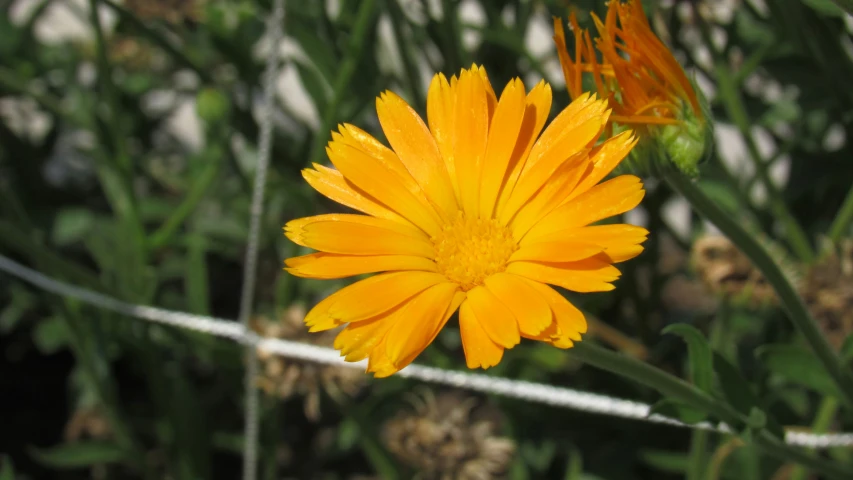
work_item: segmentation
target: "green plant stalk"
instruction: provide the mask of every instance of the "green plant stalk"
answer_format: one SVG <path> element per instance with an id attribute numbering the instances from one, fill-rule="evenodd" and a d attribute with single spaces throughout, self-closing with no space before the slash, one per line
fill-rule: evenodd
<path id="1" fill-rule="evenodd" d="M 88 127 L 88 121 L 83 117 L 72 112 L 67 111 L 62 105 L 61 100 L 48 94 L 35 92 L 24 82 L 18 79 L 12 72 L 5 68 L 0 67 L 0 84 L 12 91 L 28 96 L 38 103 L 41 107 L 59 117 L 78 127 Z"/>
<path id="2" fill-rule="evenodd" d="M 322 125 L 315 136 L 310 157 L 312 163 L 319 163 L 323 154 L 325 145 L 336 120 L 341 101 L 355 72 L 359 60 L 364 50 L 364 44 L 367 34 L 373 26 L 372 21 L 375 15 L 375 0 L 365 0 L 360 2 L 353 31 L 346 50 L 344 59 L 334 81 L 332 96 L 322 117 Z"/>
<path id="3" fill-rule="evenodd" d="M 849 14 L 853 15 L 853 0 L 833 0 L 834 3 L 842 9 Z"/>
<path id="4" fill-rule="evenodd" d="M 189 191 L 184 199 L 166 220 L 148 239 L 148 245 L 151 250 L 157 250 L 167 245 L 171 238 L 194 210 L 205 196 L 217 177 L 220 169 L 220 163 L 219 159 L 211 159 L 191 186 Z"/>
<path id="5" fill-rule="evenodd" d="M 845 403 L 853 407 L 853 374 L 843 367 L 837 355 L 822 334 L 800 295 L 787 279 L 781 269 L 760 243 L 756 240 L 730 216 L 715 204 L 689 179 L 671 168 L 665 168 L 661 173 L 668 184 L 686 198 L 695 210 L 701 214 L 723 232 L 754 264 L 772 286 L 792 321 L 831 376 L 843 394 Z"/>
<path id="6" fill-rule="evenodd" d="M 825 433 L 828 429 L 837 412 L 839 404 L 836 398 L 827 396 L 823 399 L 819 407 L 812 426 L 812 432 L 817 433 Z M 806 480 L 807 476 L 807 470 L 800 465 L 794 467 L 789 480 Z"/>
<path id="7" fill-rule="evenodd" d="M 424 108 L 426 104 L 425 96 L 420 81 L 420 77 L 417 66 L 405 40 L 403 33 L 402 26 L 407 21 L 403 13 L 400 6 L 396 0 L 386 0 L 386 6 L 391 16 L 391 23 L 395 41 L 400 51 L 403 63 L 405 79 L 409 87 L 413 102 L 419 108 Z"/>
<path id="8" fill-rule="evenodd" d="M 717 62 L 716 73 L 718 81 L 719 97 L 729 117 L 736 125 L 744 138 L 757 175 L 767 191 L 770 207 L 778 218 L 783 222 L 788 242 L 801 260 L 809 264 L 814 258 L 814 252 L 805 232 L 791 213 L 780 193 L 770 178 L 768 168 L 761 155 L 754 137 L 750 129 L 751 123 L 731 73 L 725 63 Z"/>
<path id="9" fill-rule="evenodd" d="M 837 214 L 829 230 L 828 236 L 832 241 L 837 242 L 841 240 L 846 234 L 853 220 L 853 186 L 848 193 L 841 208 Z"/>
<path id="10" fill-rule="evenodd" d="M 690 384 L 655 367 L 628 356 L 618 354 L 588 342 L 577 342 L 569 352 L 576 358 L 588 364 L 655 389 L 666 397 L 678 400 L 691 406 L 714 415 L 731 427 L 738 428 L 746 424 L 747 419 L 730 405 L 711 396 Z M 794 461 L 821 472 L 833 478 L 851 478 L 853 470 L 837 463 L 818 460 L 807 453 L 788 445 L 763 429 L 754 432 L 753 442 L 768 454 L 782 461 Z"/>
<path id="11" fill-rule="evenodd" d="M 448 65 L 451 71 L 457 71 L 462 68 L 468 66 L 467 56 L 464 50 L 461 38 L 461 30 L 457 8 L 459 3 L 458 0 L 442 0 L 442 5 L 443 19 L 442 26 L 444 27 L 445 53 L 448 57 Z"/>
<path id="12" fill-rule="evenodd" d="M 687 480 L 704 480 L 708 467 L 708 460 L 707 451 L 710 432 L 696 429 L 691 433 L 691 446 L 688 461 Z M 709 335 L 709 345 L 712 350 L 718 350 L 720 346 L 724 344 L 728 321 L 729 307 L 727 303 L 723 302 L 717 314 Z"/>

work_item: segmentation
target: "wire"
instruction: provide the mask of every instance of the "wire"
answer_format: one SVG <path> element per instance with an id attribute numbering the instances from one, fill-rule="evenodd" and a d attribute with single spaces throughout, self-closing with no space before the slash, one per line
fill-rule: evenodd
<path id="1" fill-rule="evenodd" d="M 262 80 L 263 100 L 258 147 L 258 154 L 250 213 L 250 222 L 247 247 L 245 253 L 245 262 L 238 320 L 244 334 L 248 329 L 254 297 L 258 254 L 259 234 L 264 205 L 263 201 L 272 141 L 272 127 L 276 78 L 278 71 L 279 46 L 282 36 L 282 25 L 284 14 L 283 0 L 274 0 L 272 15 L 268 19 L 266 30 L 269 42 L 269 52 L 266 59 L 266 69 Z M 244 440 L 243 465 L 243 480 L 256 480 L 259 422 L 259 394 L 254 382 L 259 370 L 257 354 L 249 344 L 246 349 Z"/>
<path id="2" fill-rule="evenodd" d="M 275 354 L 296 360 L 343 367 L 365 369 L 366 362 L 346 363 L 334 349 L 276 338 L 262 338 L 249 329 L 234 321 L 126 303 L 107 296 L 58 281 L 0 255 L 0 269 L 51 293 L 79 299 L 95 306 L 117 312 L 128 316 L 226 338 L 263 352 Z M 686 424 L 676 419 L 653 413 L 649 404 L 561 387 L 478 374 L 454 371 L 413 364 L 395 374 L 402 377 L 513 398 L 525 401 L 586 412 L 688 428 L 699 429 L 732 434 L 727 425 L 707 423 Z M 853 447 L 853 433 L 819 434 L 788 430 L 784 438 L 787 444 L 812 448 Z"/>

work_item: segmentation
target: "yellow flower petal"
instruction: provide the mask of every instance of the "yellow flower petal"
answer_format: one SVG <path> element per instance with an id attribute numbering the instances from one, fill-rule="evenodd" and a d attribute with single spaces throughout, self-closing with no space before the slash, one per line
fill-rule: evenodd
<path id="1" fill-rule="evenodd" d="M 640 244 L 645 241 L 648 235 L 648 230 L 638 226 L 622 224 L 587 226 L 564 231 L 541 238 L 539 241 L 545 242 L 562 240 L 582 242 L 599 246 L 603 249 L 604 254 L 614 263 L 622 262 L 632 258 L 642 252 L 643 248 Z"/>
<path id="2" fill-rule="evenodd" d="M 309 278 L 328 279 L 343 278 L 368 273 L 387 271 L 410 270 L 436 272 L 437 268 L 435 262 L 423 257 L 400 255 L 382 255 L 362 256 L 344 255 L 328 253 L 314 253 L 285 260 L 286 271 L 296 276 Z"/>
<path id="3" fill-rule="evenodd" d="M 645 193 L 640 179 L 632 175 L 622 175 L 596 186 L 565 204 L 554 210 L 546 216 L 527 233 L 521 243 L 537 241 L 541 237 L 574 227 L 584 226 L 599 220 L 623 213 L 636 207 L 642 199 Z"/>
<path id="4" fill-rule="evenodd" d="M 456 89 L 455 125 L 457 130 L 454 148 L 454 161 L 460 193 L 461 206 L 466 215 L 473 217 L 478 216 L 480 181 L 480 176 L 488 136 L 489 116 L 486 89 L 480 74 L 466 70 L 461 73 Z"/>
<path id="5" fill-rule="evenodd" d="M 468 301 L 464 301 L 459 308 L 459 317 L 460 333 L 464 352 L 468 368 L 481 368 L 486 369 L 498 364 L 503 356 L 504 348 L 492 341 L 471 308 Z"/>
<path id="6" fill-rule="evenodd" d="M 428 238 L 417 228 L 395 221 L 361 215 L 341 214 L 330 214 L 303 218 L 291 221 L 285 227 L 285 234 L 294 243 L 324 252 L 359 255 L 412 255 L 435 258 L 435 250 Z"/>
<path id="7" fill-rule="evenodd" d="M 421 187 L 430 201 L 437 206 L 437 210 L 445 217 L 453 215 L 458 208 L 449 177 L 437 145 L 429 130 L 415 111 L 399 96 L 390 91 L 384 93 L 377 101 L 376 105 L 378 117 L 384 133 L 397 156 Z"/>
<path id="8" fill-rule="evenodd" d="M 571 130 L 571 134 L 564 136 L 550 148 L 541 151 L 539 157 L 533 157 L 533 152 L 507 202 L 499 213 L 499 217 L 504 223 L 508 223 L 517 212 L 555 172 L 565 161 L 572 161 L 578 163 L 589 150 L 595 140 L 600 134 L 604 126 L 600 118 L 593 118 Z"/>
<path id="9" fill-rule="evenodd" d="M 548 214 L 560 205 L 560 200 L 566 196 L 566 192 L 570 192 L 577 184 L 591 169 L 591 162 L 586 156 L 578 154 L 581 158 L 577 163 L 571 159 L 565 162 L 531 199 L 522 207 L 510 223 L 514 237 L 518 239 L 523 239 L 528 231 Z"/>
<path id="10" fill-rule="evenodd" d="M 621 162 L 635 146 L 638 140 L 636 136 L 630 131 L 625 131 L 613 137 L 602 144 L 597 146 L 590 152 L 590 156 L 593 166 L 592 170 L 579 183 L 574 189 L 568 190 L 565 199 L 558 203 L 562 204 L 567 202 L 590 189 L 593 186 L 597 184 Z"/>
<path id="11" fill-rule="evenodd" d="M 552 323 L 552 314 L 549 304 L 542 295 L 533 288 L 522 278 L 508 273 L 498 273 L 487 278 L 485 282 L 486 288 L 505 305 L 517 320 L 520 333 L 527 336 L 534 336 L 539 334 Z"/>
<path id="12" fill-rule="evenodd" d="M 582 312 L 552 288 L 547 285 L 533 280 L 523 279 L 530 286 L 539 292 L 548 302 L 554 317 L 554 323 L 534 339 L 548 342 L 559 348 L 568 348 L 572 346 L 574 341 L 581 341 L 581 334 L 587 332 L 587 323 Z"/>
<path id="13" fill-rule="evenodd" d="M 510 263 L 507 267 L 506 272 L 511 273 L 544 283 L 557 285 L 572 291 L 584 293 L 588 292 L 609 291 L 615 288 L 611 283 L 619 278 L 621 272 L 599 256 L 573 262 L 540 262 L 518 261 Z"/>
<path id="14" fill-rule="evenodd" d="M 322 331 L 337 327 L 342 324 L 362 321 L 390 311 L 412 297 L 428 288 L 445 281 L 444 276 L 433 272 L 405 271 L 377 275 L 360 281 L 346 287 L 331 295 L 319 303 L 306 315 L 305 322 L 311 331 Z"/>
<path id="15" fill-rule="evenodd" d="M 389 331 L 386 338 L 386 354 L 393 365 L 399 369 L 408 360 L 410 361 L 429 345 L 444 325 L 447 319 L 444 315 L 453 298 L 458 290 L 458 286 L 451 283 L 441 283 L 425 290 L 408 302 L 399 312 L 399 319 Z"/>
<path id="16" fill-rule="evenodd" d="M 314 163 L 314 169 L 303 169 L 302 174 L 303 178 L 317 191 L 328 198 L 336 202 L 375 217 L 388 219 L 404 223 L 411 223 L 403 217 L 389 209 L 345 180 L 342 174 L 336 170 Z"/>
<path id="17" fill-rule="evenodd" d="M 525 117 L 524 113 L 527 106 L 524 86 L 520 79 L 515 79 L 509 83 L 503 92 L 490 125 L 482 175 L 479 210 L 481 218 L 491 218 L 499 192 L 505 178 L 508 165 L 518 142 L 519 132 Z"/>
<path id="18" fill-rule="evenodd" d="M 516 183 L 529 154 L 547 120 L 550 113 L 552 94 L 550 86 L 543 81 L 536 85 L 527 96 L 524 116 L 516 145 L 507 168 L 507 174 L 500 193 L 496 207 L 498 212 L 506 202 Z"/>
<path id="19" fill-rule="evenodd" d="M 520 342 L 520 336 L 518 323 L 512 313 L 496 296 L 483 286 L 477 286 L 467 292 L 467 301 L 476 317 L 480 320 L 480 324 L 494 342 L 502 347 L 511 348 Z"/>
<path id="20" fill-rule="evenodd" d="M 459 189 L 454 158 L 454 147 L 457 135 L 455 125 L 456 113 L 456 77 L 452 78 L 453 86 L 443 74 L 437 74 L 433 77 L 428 91 L 427 104 L 427 115 L 430 132 L 435 139 L 450 180 L 457 203 L 460 198 Z"/>
<path id="21" fill-rule="evenodd" d="M 332 141 L 327 148 L 327 154 L 334 165 L 348 180 L 422 229 L 432 236 L 440 230 L 440 221 L 438 216 L 426 200 L 419 199 L 419 187 L 407 186 L 398 173 L 390 169 L 376 157 L 372 156 L 357 148 L 342 141 Z"/>
<path id="22" fill-rule="evenodd" d="M 528 244 L 522 247 L 513 254 L 510 258 L 509 262 L 522 261 L 547 262 L 571 262 L 585 259 L 596 255 L 604 251 L 603 247 L 598 245 L 569 240 L 559 240 L 548 242 L 540 242 Z"/>
<path id="23" fill-rule="evenodd" d="M 347 361 L 356 362 L 365 359 L 381 341 L 389 330 L 395 323 L 394 312 L 389 312 L 384 315 L 367 321 L 350 324 L 345 327 L 336 337 L 333 346 L 340 351 Z"/>

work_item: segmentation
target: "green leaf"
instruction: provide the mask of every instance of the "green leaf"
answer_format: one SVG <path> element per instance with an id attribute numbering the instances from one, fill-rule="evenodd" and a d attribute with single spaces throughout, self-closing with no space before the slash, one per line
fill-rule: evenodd
<path id="1" fill-rule="evenodd" d="M 30 454 L 39 464 L 61 469 L 69 469 L 85 467 L 98 464 L 115 463 L 129 460 L 129 453 L 112 443 L 99 441 L 70 443 L 47 449 L 30 448 Z"/>
<path id="2" fill-rule="evenodd" d="M 759 400 L 751 386 L 735 367 L 722 356 L 714 352 L 714 368 L 725 398 L 735 409 L 753 420 L 758 419 L 753 410 L 756 409 L 764 412 Z M 784 438 L 784 431 L 781 425 L 772 417 L 766 416 L 766 426 L 769 431 L 781 438 Z"/>
<path id="3" fill-rule="evenodd" d="M 683 474 L 687 471 L 688 463 L 688 456 L 683 453 L 673 452 L 661 450 L 649 450 L 642 450 L 638 452 L 639 459 L 644 463 L 660 471 L 670 473 Z"/>
<path id="4" fill-rule="evenodd" d="M 698 388 L 707 393 L 711 393 L 713 383 L 712 352 L 708 343 L 704 336 L 699 330 L 692 326 L 684 323 L 670 325 L 662 330 L 664 334 L 674 334 L 680 336 L 687 343 L 690 368 L 690 376 L 691 380 Z"/>
<path id="5" fill-rule="evenodd" d="M 0 333 L 6 333 L 13 330 L 27 312 L 36 305 L 35 297 L 28 291 L 19 285 L 13 284 L 8 287 L 11 298 L 9 302 L 0 312 Z"/>
<path id="6" fill-rule="evenodd" d="M 15 474 L 13 462 L 9 456 L 4 455 L 0 457 L 0 480 L 15 480 Z"/>
<path id="7" fill-rule="evenodd" d="M 93 228 L 95 221 L 94 214 L 89 210 L 78 208 L 68 208 L 60 211 L 55 218 L 52 233 L 52 239 L 53 243 L 59 246 L 65 246 L 81 240 Z"/>
<path id="8" fill-rule="evenodd" d="M 838 397 L 840 394 L 831 378 L 823 368 L 822 363 L 811 353 L 799 347 L 786 345 L 767 345 L 757 349 L 756 354 L 762 363 L 772 372 L 784 378 L 790 382 L 814 390 L 823 394 Z"/>
<path id="9" fill-rule="evenodd" d="M 735 367 L 728 362 L 724 357 L 715 352 L 713 355 L 713 365 L 725 398 L 735 409 L 744 414 L 747 415 L 752 408 L 759 405 L 759 401 L 757 397 L 754 393 L 751 386 Z"/>
<path id="10" fill-rule="evenodd" d="M 344 451 L 349 451 L 356 445 L 357 445 L 361 435 L 361 431 L 357 422 L 349 418 L 345 418 L 340 424 L 338 430 L 338 439 L 337 437 L 338 448 Z"/>
<path id="11" fill-rule="evenodd" d="M 68 341 L 68 332 L 67 327 L 64 321 L 58 317 L 49 317 L 38 322 L 33 332 L 33 341 L 39 351 L 43 354 L 47 355 L 55 353 L 64 347 Z"/>
<path id="12" fill-rule="evenodd" d="M 706 413 L 692 407 L 670 399 L 665 399 L 654 404 L 650 410 L 649 415 L 657 414 L 676 419 L 688 424 L 693 424 L 698 423 L 706 419 Z"/>
<path id="13" fill-rule="evenodd" d="M 581 452 L 577 447 L 572 446 L 569 452 L 569 458 L 564 480 L 581 480 L 583 472 L 583 460 Z"/>
<path id="14" fill-rule="evenodd" d="M 841 17 L 845 15 L 845 13 L 833 0 L 802 0 L 802 2 L 817 12 L 824 15 L 836 17 Z"/>

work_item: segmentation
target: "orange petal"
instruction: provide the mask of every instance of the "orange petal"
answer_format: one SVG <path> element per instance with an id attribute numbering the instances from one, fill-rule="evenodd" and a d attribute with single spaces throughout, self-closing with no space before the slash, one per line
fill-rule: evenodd
<path id="1" fill-rule="evenodd" d="M 528 231 L 544 217 L 559 206 L 559 201 L 566 196 L 566 192 L 570 192 L 581 178 L 590 170 L 591 166 L 589 159 L 584 154 L 579 162 L 575 162 L 570 159 L 563 164 L 545 184 L 518 212 L 510 224 L 514 238 L 523 240 Z"/>
<path id="2" fill-rule="evenodd" d="M 467 301 L 476 317 L 480 320 L 480 324 L 487 333 L 494 343 L 506 348 L 511 348 L 520 342 L 519 326 L 514 316 L 498 298 L 486 288 L 482 286 L 477 286 L 467 292 Z"/>
<path id="3" fill-rule="evenodd" d="M 486 369 L 498 364 L 503 356 L 504 348 L 492 341 L 471 308 L 467 300 L 461 304 L 459 311 L 459 317 L 460 331 L 463 348 L 468 368 L 475 368 L 480 367 Z"/>
<path id="4" fill-rule="evenodd" d="M 600 145 L 596 146 L 590 154 L 593 167 L 589 174 L 584 177 L 574 189 L 566 191 L 569 193 L 562 203 L 565 203 L 590 189 L 599 182 L 617 166 L 627 156 L 637 143 L 637 137 L 633 135 L 632 131 L 628 130 L 620 133 L 607 140 Z"/>
<path id="5" fill-rule="evenodd" d="M 480 202 L 480 218 L 491 218 L 493 213 L 499 191 L 507 174 L 507 168 L 518 141 L 526 106 L 526 98 L 524 86 L 521 80 L 516 78 L 507 85 L 502 94 L 494 115 L 490 124 L 481 183 Z"/>
<path id="6" fill-rule="evenodd" d="M 340 351 L 342 356 L 344 356 L 346 361 L 355 362 L 362 360 L 368 356 L 381 341 L 389 330 L 395 323 L 394 311 L 386 314 L 367 321 L 359 322 L 347 325 L 336 337 L 334 343 L 334 348 Z"/>
<path id="7" fill-rule="evenodd" d="M 509 262 L 519 261 L 524 260 L 538 262 L 572 262 L 588 258 L 596 255 L 605 250 L 600 245 L 569 240 L 558 240 L 552 241 L 531 243 L 519 248 L 510 258 Z"/>
<path id="8" fill-rule="evenodd" d="M 437 145 L 430 131 L 415 111 L 402 99 L 402 98 L 388 90 L 376 102 L 378 118 L 388 141 L 400 160 L 422 188 L 428 198 L 446 218 L 453 215 L 458 209 L 452 185 Z"/>
<path id="9" fill-rule="evenodd" d="M 608 262 L 606 257 L 597 256 L 574 262 L 537 262 L 519 261 L 510 263 L 507 267 L 506 272 L 511 273 L 544 283 L 557 285 L 572 291 L 584 293 L 588 292 L 609 291 L 615 288 L 611 283 L 619 278 L 620 272 Z"/>
<path id="10" fill-rule="evenodd" d="M 454 148 L 454 160 L 462 207 L 463 211 L 471 218 L 477 217 L 479 205 L 480 178 L 485 150 L 488 136 L 489 116 L 486 89 L 481 76 L 477 71 L 462 70 L 456 89 L 455 125 L 457 129 Z"/>
<path id="11" fill-rule="evenodd" d="M 401 178 L 400 174 L 392 170 L 377 158 L 345 142 L 336 140 L 331 142 L 327 148 L 327 154 L 332 162 L 345 178 L 431 235 L 436 234 L 440 229 L 440 219 L 428 203 L 417 185 L 408 185 Z"/>
<path id="12" fill-rule="evenodd" d="M 554 316 L 554 323 L 537 337 L 529 337 L 539 340 L 548 342 L 559 348 L 568 348 L 572 346 L 574 341 L 581 341 L 581 334 L 587 332 L 587 324 L 582 312 L 552 288 L 540 282 L 522 279 L 529 285 L 542 295 L 548 303 Z"/>
<path id="13" fill-rule="evenodd" d="M 572 161 L 579 163 L 602 131 L 606 122 L 599 117 L 595 117 L 572 129 L 567 135 L 563 136 L 550 147 L 546 147 L 538 152 L 538 156 L 534 157 L 537 152 L 538 142 L 523 170 L 520 177 L 505 206 L 501 209 L 499 214 L 504 223 L 508 223 L 515 214 L 547 181 L 562 164 L 567 161 Z"/>
<path id="14" fill-rule="evenodd" d="M 529 242 L 533 242 L 544 236 L 567 229 L 586 225 L 631 210 L 639 204 L 645 193 L 640 179 L 632 175 L 622 175 L 594 187 L 578 197 L 554 210 L 546 216 L 527 233 L 525 240 Z"/>
<path id="15" fill-rule="evenodd" d="M 597 245 L 603 248 L 604 254 L 614 263 L 622 262 L 630 259 L 642 252 L 643 248 L 640 244 L 646 240 L 649 231 L 644 228 L 626 224 L 612 224 L 606 225 L 587 226 L 559 232 L 540 239 L 540 241 L 550 241 L 558 238 L 562 240 L 575 241 Z M 526 243 L 521 241 L 522 249 Z"/>
<path id="16" fill-rule="evenodd" d="M 410 270 L 436 272 L 437 268 L 435 262 L 424 257 L 401 255 L 382 255 L 360 256 L 346 255 L 327 253 L 314 253 L 285 260 L 286 271 L 298 277 L 325 279 L 343 278 L 356 275 L 386 271 Z"/>
<path id="17" fill-rule="evenodd" d="M 413 255 L 434 258 L 435 252 L 432 243 L 419 229 L 399 222 L 362 215 L 344 214 L 328 214 L 302 218 L 288 222 L 284 228 L 286 236 L 296 244 L 330 253 L 361 255 Z"/>
<path id="18" fill-rule="evenodd" d="M 357 282 L 342 289 L 329 296 L 316 305 L 304 319 L 311 332 L 331 329 L 346 323 L 362 321 L 390 311 L 418 293 L 447 279 L 442 275 L 430 272 L 405 271 L 377 275 Z"/>
<path id="19" fill-rule="evenodd" d="M 445 318 L 445 314 L 459 287 L 454 283 L 441 283 L 426 289 L 404 305 L 398 315 L 398 319 L 385 338 L 385 351 L 393 365 L 399 369 L 405 364 L 409 362 L 429 345 L 443 326 L 449 316 Z"/>
<path id="20" fill-rule="evenodd" d="M 345 180 L 342 174 L 336 170 L 314 163 L 314 169 L 302 169 L 302 176 L 313 188 L 326 197 L 336 202 L 375 217 L 388 219 L 404 223 L 410 222 L 386 207 Z"/>
<path id="21" fill-rule="evenodd" d="M 541 80 L 530 92 L 527 96 L 525 110 L 516 145 L 511 156 L 506 175 L 497 203 L 498 212 L 506 202 L 516 183 L 523 167 L 532 148 L 544 126 L 550 113 L 552 94 L 550 85 Z"/>
<path id="22" fill-rule="evenodd" d="M 508 273 L 496 273 L 485 280 L 485 287 L 506 306 L 515 317 L 518 323 L 519 330 L 522 335 L 539 335 L 552 321 L 552 314 L 548 302 L 522 278 Z"/>
<path id="23" fill-rule="evenodd" d="M 455 128 L 456 106 L 456 78 L 453 76 L 453 84 L 449 83 L 446 77 L 439 73 L 434 76 L 429 86 L 427 101 L 427 115 L 430 131 L 435 140 L 450 180 L 457 203 L 460 197 L 454 157 L 454 148 L 457 133 Z"/>

